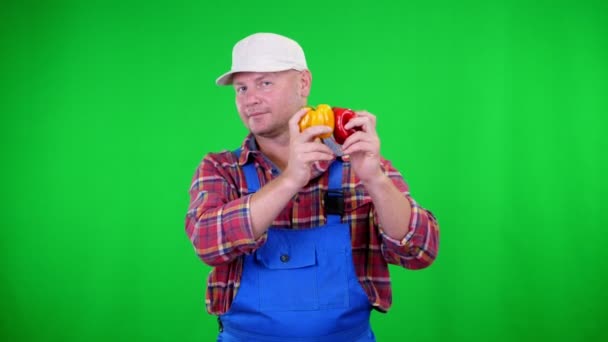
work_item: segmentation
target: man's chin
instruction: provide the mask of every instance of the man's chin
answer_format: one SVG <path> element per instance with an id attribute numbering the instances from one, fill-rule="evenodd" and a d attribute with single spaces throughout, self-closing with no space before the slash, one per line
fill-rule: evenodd
<path id="1" fill-rule="evenodd" d="M 269 139 L 280 137 L 282 133 L 286 132 L 286 130 L 276 129 L 250 129 L 250 131 L 254 136 Z"/>

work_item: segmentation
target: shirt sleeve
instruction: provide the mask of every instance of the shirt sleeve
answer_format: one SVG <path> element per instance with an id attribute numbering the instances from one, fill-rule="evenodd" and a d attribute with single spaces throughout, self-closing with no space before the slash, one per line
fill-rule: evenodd
<path id="1" fill-rule="evenodd" d="M 225 264 L 244 254 L 249 254 L 262 245 L 266 239 L 266 234 L 257 239 L 253 235 L 250 211 L 250 203 L 251 195 L 240 196 L 234 181 L 235 177 L 229 173 L 229 167 L 222 167 L 221 163 L 214 159 L 213 155 L 207 155 L 198 167 L 193 177 L 190 189 L 190 202 L 186 217 L 186 232 L 198 256 L 207 264 L 213 266 Z"/>
<path id="2" fill-rule="evenodd" d="M 381 237 L 381 249 L 384 259 L 389 263 L 401 266 L 408 269 L 421 269 L 430 266 L 436 258 L 438 252 L 439 228 L 437 221 L 431 212 L 419 206 L 415 200 L 410 196 L 409 188 L 401 175 L 388 161 L 384 161 L 383 166 L 384 171 L 389 177 L 401 192 L 408 200 L 411 210 L 411 214 L 406 235 L 402 240 L 397 240 L 390 237 L 382 230 L 382 227 L 377 220 L 377 215 L 375 209 L 373 211 L 373 218 L 374 224 L 379 230 Z"/>

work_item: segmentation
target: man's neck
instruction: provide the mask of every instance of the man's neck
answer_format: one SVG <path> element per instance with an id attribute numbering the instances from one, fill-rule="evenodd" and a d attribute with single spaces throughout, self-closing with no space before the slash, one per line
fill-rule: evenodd
<path id="1" fill-rule="evenodd" d="M 286 132 L 276 137 L 269 137 L 255 136 L 256 141 L 258 145 L 259 150 L 278 167 L 281 171 L 284 170 L 287 165 L 288 160 L 289 156 L 289 134 L 290 133 Z"/>

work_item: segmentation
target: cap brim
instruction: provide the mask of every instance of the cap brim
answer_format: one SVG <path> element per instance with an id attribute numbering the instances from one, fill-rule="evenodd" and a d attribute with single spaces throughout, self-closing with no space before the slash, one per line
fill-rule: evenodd
<path id="1" fill-rule="evenodd" d="M 299 70 L 297 71 L 307 70 L 307 67 L 293 66 L 283 67 L 265 68 L 262 71 L 259 67 L 255 70 L 245 69 L 247 70 L 232 70 L 223 74 L 218 78 L 216 79 L 216 83 L 218 86 L 231 85 L 233 78 L 234 74 L 241 72 L 276 72 L 290 70 Z"/>
<path id="2" fill-rule="evenodd" d="M 216 84 L 219 86 L 229 85 L 232 84 L 232 78 L 234 73 L 237 73 L 234 71 L 230 71 L 226 73 L 225 73 L 218 78 L 216 80 Z"/>

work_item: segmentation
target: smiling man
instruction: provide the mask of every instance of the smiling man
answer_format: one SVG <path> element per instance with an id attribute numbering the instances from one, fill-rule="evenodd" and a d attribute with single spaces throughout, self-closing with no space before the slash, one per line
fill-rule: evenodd
<path id="1" fill-rule="evenodd" d="M 301 131 L 298 123 L 305 113 L 312 82 L 303 51 L 298 43 L 284 36 L 268 33 L 257 33 L 243 39 L 234 46 L 231 70 L 217 79 L 217 85 L 230 85 L 234 88 L 238 113 L 250 133 L 237 150 L 207 154 L 197 169 L 190 188 L 191 201 L 186 218 L 186 231 L 199 257 L 213 268 L 208 279 L 206 301 L 208 312 L 217 316 L 220 327 L 219 341 L 376 341 L 370 325 L 371 309 L 385 312 L 390 308 L 392 299 L 388 263 L 410 269 L 420 269 L 428 266 L 435 260 L 438 249 L 438 225 L 431 212 L 422 208 L 414 201 L 402 176 L 380 153 L 380 142 L 376 129 L 376 117 L 365 111 L 358 111 L 345 127 L 358 129 L 341 145 L 344 156 L 339 156 L 316 137 L 332 130 L 325 126 L 314 126 Z"/>

